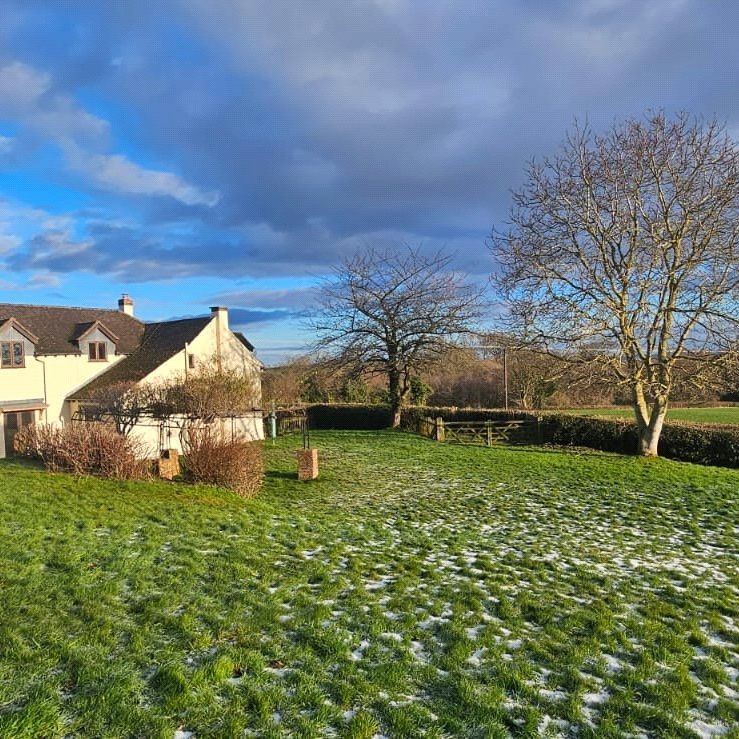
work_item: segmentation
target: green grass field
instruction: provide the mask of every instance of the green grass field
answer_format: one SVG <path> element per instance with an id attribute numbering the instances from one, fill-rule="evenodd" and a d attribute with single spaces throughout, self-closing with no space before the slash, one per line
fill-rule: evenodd
<path id="1" fill-rule="evenodd" d="M 672 408 L 668 410 L 668 421 L 673 420 L 699 423 L 733 425 L 739 425 L 739 406 L 720 406 L 716 407 Z M 566 411 L 578 415 L 620 417 L 633 419 L 634 413 L 630 408 L 583 408 Z"/>
<path id="2" fill-rule="evenodd" d="M 392 432 L 315 433 L 323 474 L 314 484 L 294 480 L 296 437 L 267 446 L 269 474 L 261 498 L 246 502 L 224 491 L 162 483 L 117 483 L 53 475 L 7 461 L 0 466 L 0 737 L 443 737 L 567 736 L 590 737 L 739 737 L 739 582 L 738 575 L 739 471 L 593 453 L 454 447 Z"/>

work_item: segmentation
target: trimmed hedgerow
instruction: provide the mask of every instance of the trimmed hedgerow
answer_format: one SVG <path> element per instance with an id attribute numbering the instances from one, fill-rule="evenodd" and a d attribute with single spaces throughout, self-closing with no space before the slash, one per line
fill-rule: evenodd
<path id="1" fill-rule="evenodd" d="M 554 414 L 542 416 L 542 438 L 547 443 L 564 446 L 582 446 L 610 452 L 634 454 L 638 451 L 638 435 L 635 423 L 622 419 L 608 419 L 593 417 L 586 417 L 567 414 Z"/>
<path id="2" fill-rule="evenodd" d="M 307 414 L 310 428 L 318 430 L 378 430 L 390 427 L 392 422 L 390 407 L 385 405 L 321 404 L 310 406 L 307 410 Z"/>
<path id="3" fill-rule="evenodd" d="M 739 467 L 739 427 L 720 427 L 705 425 L 675 423 L 665 427 L 662 433 L 659 447 L 660 453 L 665 457 L 702 464 L 731 467 Z"/>
<path id="4" fill-rule="evenodd" d="M 401 420 L 401 427 L 405 430 L 415 431 L 420 419 L 426 417 L 435 418 L 440 417 L 449 422 L 465 422 L 504 421 L 516 419 L 537 421 L 540 416 L 530 412 L 508 411 L 496 409 L 476 409 L 449 407 L 416 406 L 403 409 Z"/>
<path id="5" fill-rule="evenodd" d="M 403 414 L 402 425 L 405 430 L 416 431 L 421 417 L 441 417 L 446 421 L 501 421 L 513 418 L 532 420 L 538 419 L 539 442 L 563 446 L 575 446 L 625 454 L 635 454 L 638 450 L 638 434 L 635 422 L 623 419 L 578 416 L 570 414 L 508 412 L 499 410 L 416 407 L 406 409 Z M 660 455 L 672 459 L 700 464 L 739 468 L 739 427 L 673 422 L 665 425 L 660 439 L 659 450 Z"/>
<path id="6" fill-rule="evenodd" d="M 635 423 L 626 419 L 596 417 L 547 412 L 508 411 L 497 409 L 464 409 L 456 408 L 415 406 L 402 410 L 401 429 L 417 433 L 420 418 L 442 418 L 447 422 L 468 422 L 502 421 L 517 419 L 538 422 L 521 433 L 521 439 L 512 434 L 512 441 L 583 447 L 624 454 L 635 454 L 638 450 L 638 435 Z M 728 467 L 739 467 L 739 427 L 673 422 L 665 425 L 660 439 L 659 452 L 661 456 L 681 461 Z M 307 409 L 310 428 L 322 430 L 376 430 L 389 427 L 391 422 L 390 408 L 383 405 L 343 405 L 314 405 Z"/>
<path id="7" fill-rule="evenodd" d="M 659 441 L 659 454 L 667 458 L 700 464 L 739 468 L 739 427 L 674 422 L 665 424 Z M 622 419 L 609 419 L 558 414 L 544 416 L 542 422 L 543 437 L 547 442 L 558 445 L 582 446 L 605 451 L 632 454 L 638 451 L 638 434 L 635 422 Z"/>

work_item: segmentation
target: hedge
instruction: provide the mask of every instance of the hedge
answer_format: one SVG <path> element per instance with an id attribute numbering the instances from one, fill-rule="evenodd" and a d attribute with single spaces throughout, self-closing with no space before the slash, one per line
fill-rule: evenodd
<path id="1" fill-rule="evenodd" d="M 415 431 L 419 420 L 424 417 L 436 418 L 440 417 L 447 422 L 466 422 L 505 421 L 515 419 L 536 421 L 541 415 L 530 412 L 509 411 L 498 409 L 476 409 L 448 407 L 415 406 L 403 409 L 401 416 L 401 426 L 404 430 Z"/>
<path id="2" fill-rule="evenodd" d="M 385 405 L 319 404 L 307 407 L 308 422 L 311 429 L 322 430 L 378 430 L 390 427 L 392 422 L 392 417 L 390 407 Z"/>
<path id="3" fill-rule="evenodd" d="M 419 419 L 423 417 L 440 417 L 449 422 L 460 421 L 503 421 L 513 419 L 540 420 L 536 431 L 541 442 L 561 446 L 575 446 L 625 454 L 635 454 L 638 450 L 638 436 L 635 422 L 627 420 L 546 412 L 538 413 L 492 409 L 467 409 L 417 406 L 404 409 L 401 418 L 401 426 L 405 431 L 417 432 Z M 677 422 L 665 424 L 660 438 L 659 455 L 671 459 L 707 465 L 739 467 L 739 427 Z M 377 430 L 391 426 L 391 411 L 387 405 L 313 405 L 307 411 L 311 428 L 323 430 Z"/>
<path id="4" fill-rule="evenodd" d="M 415 431 L 419 417 L 441 417 L 446 421 L 501 421 L 515 418 L 527 420 L 541 419 L 539 427 L 541 442 L 561 446 L 577 446 L 624 454 L 636 454 L 639 447 L 636 423 L 628 420 L 545 412 L 538 414 L 529 412 L 507 411 L 495 409 L 466 409 L 431 407 L 415 407 L 404 410 L 402 423 L 404 430 Z M 679 422 L 665 423 L 660 439 L 659 454 L 665 458 L 701 464 L 728 467 L 739 467 L 739 427 Z"/>

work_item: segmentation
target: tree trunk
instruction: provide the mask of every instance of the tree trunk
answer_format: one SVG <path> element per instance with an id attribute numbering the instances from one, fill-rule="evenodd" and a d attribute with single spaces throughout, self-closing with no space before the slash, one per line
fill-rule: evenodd
<path id="1" fill-rule="evenodd" d="M 653 401 L 651 409 L 647 404 L 641 385 L 635 385 L 633 396 L 633 405 L 636 418 L 639 437 L 639 453 L 646 457 L 657 457 L 659 441 L 667 410 L 667 397 L 659 397 Z"/>
<path id="2" fill-rule="evenodd" d="M 388 373 L 388 381 L 389 399 L 392 417 L 392 428 L 399 428 L 401 421 L 401 412 L 403 397 L 400 372 L 392 370 Z"/>

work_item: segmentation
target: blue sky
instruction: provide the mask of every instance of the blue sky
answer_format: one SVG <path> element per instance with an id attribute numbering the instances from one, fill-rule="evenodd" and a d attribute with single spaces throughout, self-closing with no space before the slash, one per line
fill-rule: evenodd
<path id="1" fill-rule="evenodd" d="M 552 152 L 575 117 L 587 117 L 596 129 L 656 107 L 718 117 L 739 133 L 738 46 L 739 6 L 733 2 L 689 0 L 465 0 L 430 2 L 403 0 L 88 0 L 4 0 L 0 28 L 0 301 L 113 306 L 122 291 L 134 296 L 138 316 L 151 320 L 206 312 L 209 305 L 223 302 L 269 364 L 307 343 L 300 319 L 312 302 L 310 285 L 342 257 L 369 244 L 394 245 L 403 241 L 456 252 L 458 266 L 481 280 L 493 269 L 484 242 L 493 225 L 502 223 L 528 159 Z"/>

